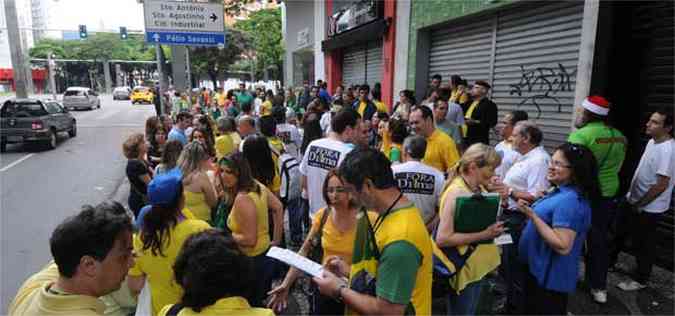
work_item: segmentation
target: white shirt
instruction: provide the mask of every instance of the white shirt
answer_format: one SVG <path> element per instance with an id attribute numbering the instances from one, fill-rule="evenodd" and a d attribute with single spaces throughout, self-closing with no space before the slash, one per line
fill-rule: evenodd
<path id="1" fill-rule="evenodd" d="M 495 150 L 499 153 L 502 158 L 501 163 L 495 170 L 495 174 L 501 178 L 499 179 L 504 179 L 505 175 L 517 159 L 519 159 L 522 155 L 512 148 L 514 147 L 505 141 L 502 141 L 495 146 Z"/>
<path id="2" fill-rule="evenodd" d="M 516 191 L 525 191 L 534 196 L 538 192 L 547 190 L 550 185 L 546 177 L 551 157 L 542 146 L 538 146 L 516 160 L 505 176 L 503 182 L 509 187 Z M 509 204 L 508 208 L 513 210 L 517 208 L 517 202 L 509 197 Z"/>
<path id="3" fill-rule="evenodd" d="M 630 203 L 637 203 L 658 180 L 658 175 L 665 176 L 670 178 L 669 184 L 665 191 L 658 196 L 650 203 L 640 209 L 649 213 L 663 213 L 669 209 L 675 180 L 675 141 L 672 139 L 656 144 L 652 138 L 648 143 L 642 156 L 631 183 L 627 198 Z"/>
<path id="4" fill-rule="evenodd" d="M 286 147 L 287 152 L 296 158 L 299 158 L 299 150 L 301 146 L 302 142 L 302 137 L 299 132 L 297 127 L 291 124 L 287 123 L 278 124 L 276 133 L 277 137 L 283 141 Z"/>
<path id="5" fill-rule="evenodd" d="M 255 98 L 254 103 L 254 112 L 256 116 L 260 116 L 261 112 L 262 103 L 263 103 L 262 99 L 258 98 Z"/>
<path id="6" fill-rule="evenodd" d="M 332 113 L 333 112 L 329 111 L 323 114 L 320 119 L 320 125 L 322 130 L 325 136 L 326 135 L 333 130 L 331 128 Z"/>
<path id="7" fill-rule="evenodd" d="M 434 216 L 438 207 L 445 179 L 443 173 L 436 169 L 418 161 L 410 161 L 392 166 L 392 171 L 400 189 L 408 199 L 412 201 L 417 208 L 421 211 L 421 215 L 426 223 L 430 221 Z"/>
<path id="8" fill-rule="evenodd" d="M 465 124 L 463 111 L 460 105 L 456 103 L 452 102 L 448 102 L 448 111 L 446 115 L 446 120 L 448 120 L 455 123 L 459 126 L 461 126 Z"/>
<path id="9" fill-rule="evenodd" d="M 307 179 L 307 197 L 309 201 L 309 209 L 312 216 L 320 209 L 327 205 L 323 198 L 322 193 L 323 183 L 329 170 L 338 168 L 340 164 L 348 153 L 352 150 L 353 146 L 335 139 L 323 138 L 312 141 L 308 146 L 303 157 L 300 167 L 300 171 Z"/>

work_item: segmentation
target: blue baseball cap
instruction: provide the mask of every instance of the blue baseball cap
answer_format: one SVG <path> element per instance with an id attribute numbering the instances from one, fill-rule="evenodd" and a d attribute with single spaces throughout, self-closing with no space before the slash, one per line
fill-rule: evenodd
<path id="1" fill-rule="evenodd" d="M 178 191 L 182 189 L 182 179 L 180 169 L 175 168 L 165 173 L 157 176 L 149 183 L 148 190 L 148 197 L 150 205 L 165 205 L 173 203 L 182 192 Z"/>

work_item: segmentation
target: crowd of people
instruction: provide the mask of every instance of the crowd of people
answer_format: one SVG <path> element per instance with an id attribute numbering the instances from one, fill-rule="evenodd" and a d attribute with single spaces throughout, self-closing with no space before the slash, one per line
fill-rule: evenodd
<path id="1" fill-rule="evenodd" d="M 435 74 L 424 99 L 418 103 L 412 90 L 400 91 L 400 101 L 390 107 L 381 100 L 381 85 L 339 86 L 330 94 L 324 81 L 298 90 L 249 90 L 243 82 L 238 89 L 213 94 L 204 89 L 196 99 L 180 93 L 171 98 L 170 112 L 147 119 L 144 133 L 130 135 L 122 146 L 129 183 L 128 213 L 117 201 L 87 207 L 58 226 L 49 241 L 54 261 L 25 282 L 10 306 L 9 315 L 106 314 L 134 307 L 138 296 L 137 316 L 142 307 L 153 315 L 270 315 L 283 312 L 289 304 L 290 292 L 302 272 L 265 256 L 271 246 L 286 247 L 324 266 L 324 276 L 311 278 L 310 314 L 329 315 L 348 314 L 432 314 L 432 297 L 446 300 L 448 315 L 472 315 L 489 292 L 483 291 L 486 276 L 495 272 L 506 283 L 506 314 L 566 314 L 568 295 L 576 289 L 580 260 L 584 257 L 592 298 L 599 303 L 606 302 L 607 273 L 630 235 L 640 250 L 636 278 L 618 284 L 624 291 L 646 288 L 654 258 L 654 229 L 657 215 L 669 209 L 675 171 L 672 111 L 655 111 L 645 127 L 650 139 L 626 197 L 620 195 L 618 174 L 625 156 L 627 139 L 607 122 L 610 105 L 603 97 L 591 96 L 578 106 L 577 129 L 550 154 L 543 145 L 548 137 L 524 111 L 510 111 L 498 122 L 497 105 L 488 98 L 490 85 L 484 81 L 469 82 L 454 74 L 447 85 Z M 479 198 L 491 192 L 499 196 L 503 212 L 488 225 L 472 231 L 457 228 L 457 215 L 460 198 Z M 623 224 L 612 243 L 607 239 L 609 226 L 618 217 Z M 491 130 L 497 129 L 502 141 L 490 147 Z M 512 242 L 494 243 L 507 235 Z"/>

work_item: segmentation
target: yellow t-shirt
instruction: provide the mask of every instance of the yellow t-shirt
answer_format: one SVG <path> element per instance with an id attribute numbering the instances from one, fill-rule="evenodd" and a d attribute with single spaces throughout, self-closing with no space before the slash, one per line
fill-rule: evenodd
<path id="1" fill-rule="evenodd" d="M 35 274 L 25 281 L 21 288 L 20 288 L 16 297 L 9 307 L 8 312 L 11 315 L 23 315 L 32 313 L 28 311 L 22 312 L 18 309 L 24 309 L 23 305 L 27 298 L 34 294 L 41 295 L 39 292 L 44 288 L 45 289 L 50 286 L 58 280 L 59 274 L 57 266 L 52 259 L 42 270 Z M 128 287 L 124 286 L 126 282 L 124 280 L 120 289 L 98 299 L 104 304 L 105 308 L 103 315 L 110 316 L 126 316 L 135 310 L 136 300 L 132 297 Z M 47 304 L 41 301 L 35 307 L 46 307 L 51 305 L 52 299 L 58 299 L 62 297 L 49 297 Z M 53 312 L 57 314 L 62 312 L 53 311 L 41 309 L 38 314 L 41 315 L 49 315 Z M 63 313 L 80 313 L 79 309 L 73 310 L 64 310 Z M 31 302 L 25 305 L 28 306 L 33 304 Z M 65 302 L 63 306 L 67 306 Z"/>
<path id="2" fill-rule="evenodd" d="M 205 194 L 200 192 L 198 193 L 192 192 L 184 189 L 185 204 L 185 208 L 189 210 L 193 214 L 195 218 L 205 221 L 210 221 L 211 217 L 211 209 L 207 203 L 205 198 Z"/>
<path id="3" fill-rule="evenodd" d="M 479 244 L 461 269 L 450 281 L 451 286 L 458 292 L 462 291 L 470 283 L 480 280 L 491 271 L 497 268 L 500 263 L 500 256 L 496 245 L 494 243 L 490 244 Z M 441 197 L 439 216 L 443 216 L 445 207 L 446 199 L 449 191 L 453 190 L 464 189 L 468 195 L 470 191 L 460 177 L 456 177 L 446 189 Z M 467 250 L 468 246 L 459 246 L 458 251 L 463 255 Z"/>
<path id="4" fill-rule="evenodd" d="M 385 104 L 381 101 L 373 100 L 373 104 L 374 103 L 376 107 L 378 112 L 387 113 L 388 113 L 388 110 Z"/>
<path id="5" fill-rule="evenodd" d="M 212 228 L 204 221 L 196 219 L 186 219 L 179 222 L 170 231 L 170 242 L 162 248 L 162 255 L 153 255 L 151 249 L 143 250 L 143 244 L 139 235 L 135 235 L 133 240 L 134 250 L 138 255 L 135 265 L 128 271 L 130 276 L 145 276 L 152 290 L 151 295 L 153 315 L 157 314 L 161 308 L 166 305 L 178 302 L 182 296 L 183 290 L 175 281 L 172 267 L 181 248 L 186 239 L 193 234 Z"/>
<path id="6" fill-rule="evenodd" d="M 217 159 L 221 159 L 223 157 L 228 155 L 232 152 L 233 152 L 236 147 L 234 147 L 233 141 L 230 135 L 221 135 L 217 137 L 216 138 L 215 143 L 216 155 Z"/>
<path id="7" fill-rule="evenodd" d="M 342 232 L 336 228 L 331 218 L 333 214 L 329 214 L 324 225 L 321 239 L 323 251 L 322 265 L 326 263 L 326 259 L 332 256 L 340 256 L 346 263 L 351 265 L 354 246 L 354 242 L 356 234 L 356 225 L 348 231 Z M 314 215 L 310 235 L 316 234 L 320 226 L 321 219 L 326 208 L 322 208 Z M 369 211 L 368 216 L 371 222 L 373 224 L 379 215 L 375 212 Z"/>
<path id="8" fill-rule="evenodd" d="M 422 162 L 435 168 L 445 173 L 448 173 L 452 167 L 456 164 L 460 157 L 456 146 L 453 140 L 446 134 L 438 129 L 436 129 L 431 136 L 427 138 L 427 148 Z"/>
<path id="9" fill-rule="evenodd" d="M 468 96 L 466 92 L 466 91 L 460 94 L 458 90 L 457 89 L 453 89 L 451 92 L 451 95 L 448 101 L 460 104 L 463 104 L 467 102 L 468 100 Z"/>
<path id="10" fill-rule="evenodd" d="M 360 101 L 359 106 L 357 111 L 361 117 L 363 117 L 365 110 L 367 106 L 367 103 L 365 102 L 361 102 Z"/>
<path id="11" fill-rule="evenodd" d="M 256 208 L 257 228 L 257 244 L 253 247 L 239 247 L 246 256 L 253 257 L 259 255 L 266 251 L 269 247 L 270 243 L 269 228 L 269 219 L 267 197 L 267 193 L 263 188 L 264 186 L 256 181 L 260 187 L 260 193 L 250 192 L 246 194 L 253 200 Z M 241 234 L 243 229 L 237 221 L 237 214 L 242 211 L 234 208 L 233 208 L 230 213 L 227 222 L 227 226 L 232 232 Z"/>
<path id="12" fill-rule="evenodd" d="M 241 136 L 236 132 L 232 132 L 228 134 L 231 137 L 234 148 L 237 149 L 239 148 L 240 144 L 242 141 Z"/>
<path id="13" fill-rule="evenodd" d="M 272 114 L 272 109 L 273 105 L 272 105 L 271 101 L 265 101 L 264 103 L 263 101 L 260 111 L 261 111 L 260 116 L 267 116 Z"/>
<path id="14" fill-rule="evenodd" d="M 9 315 L 103 315 L 106 307 L 104 302 L 95 297 L 82 295 L 64 295 L 54 294 L 47 291 L 57 280 L 59 275 L 56 264 L 51 263 L 25 281 L 19 290 L 8 308 Z"/>
<path id="15" fill-rule="evenodd" d="M 190 308 L 183 308 L 176 316 L 191 316 L 195 315 L 210 316 L 218 316 L 222 315 L 227 316 L 275 316 L 274 312 L 270 309 L 262 308 L 255 308 L 251 307 L 246 299 L 242 297 L 234 296 L 235 297 L 222 298 L 216 301 L 214 304 L 204 308 L 198 313 Z M 173 305 L 167 305 L 160 311 L 158 316 L 166 316 L 172 306 Z"/>

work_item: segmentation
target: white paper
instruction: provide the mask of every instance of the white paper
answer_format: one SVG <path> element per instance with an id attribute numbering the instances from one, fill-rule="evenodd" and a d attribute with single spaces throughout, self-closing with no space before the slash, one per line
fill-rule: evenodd
<path id="1" fill-rule="evenodd" d="M 503 234 L 494 239 L 494 243 L 499 246 L 500 245 L 512 244 L 513 242 L 512 236 L 508 233 L 503 233 Z"/>
<path id="2" fill-rule="evenodd" d="M 292 251 L 274 246 L 265 254 L 269 257 L 274 258 L 281 261 L 302 271 L 314 277 L 323 277 L 323 266 L 315 262 Z"/>

